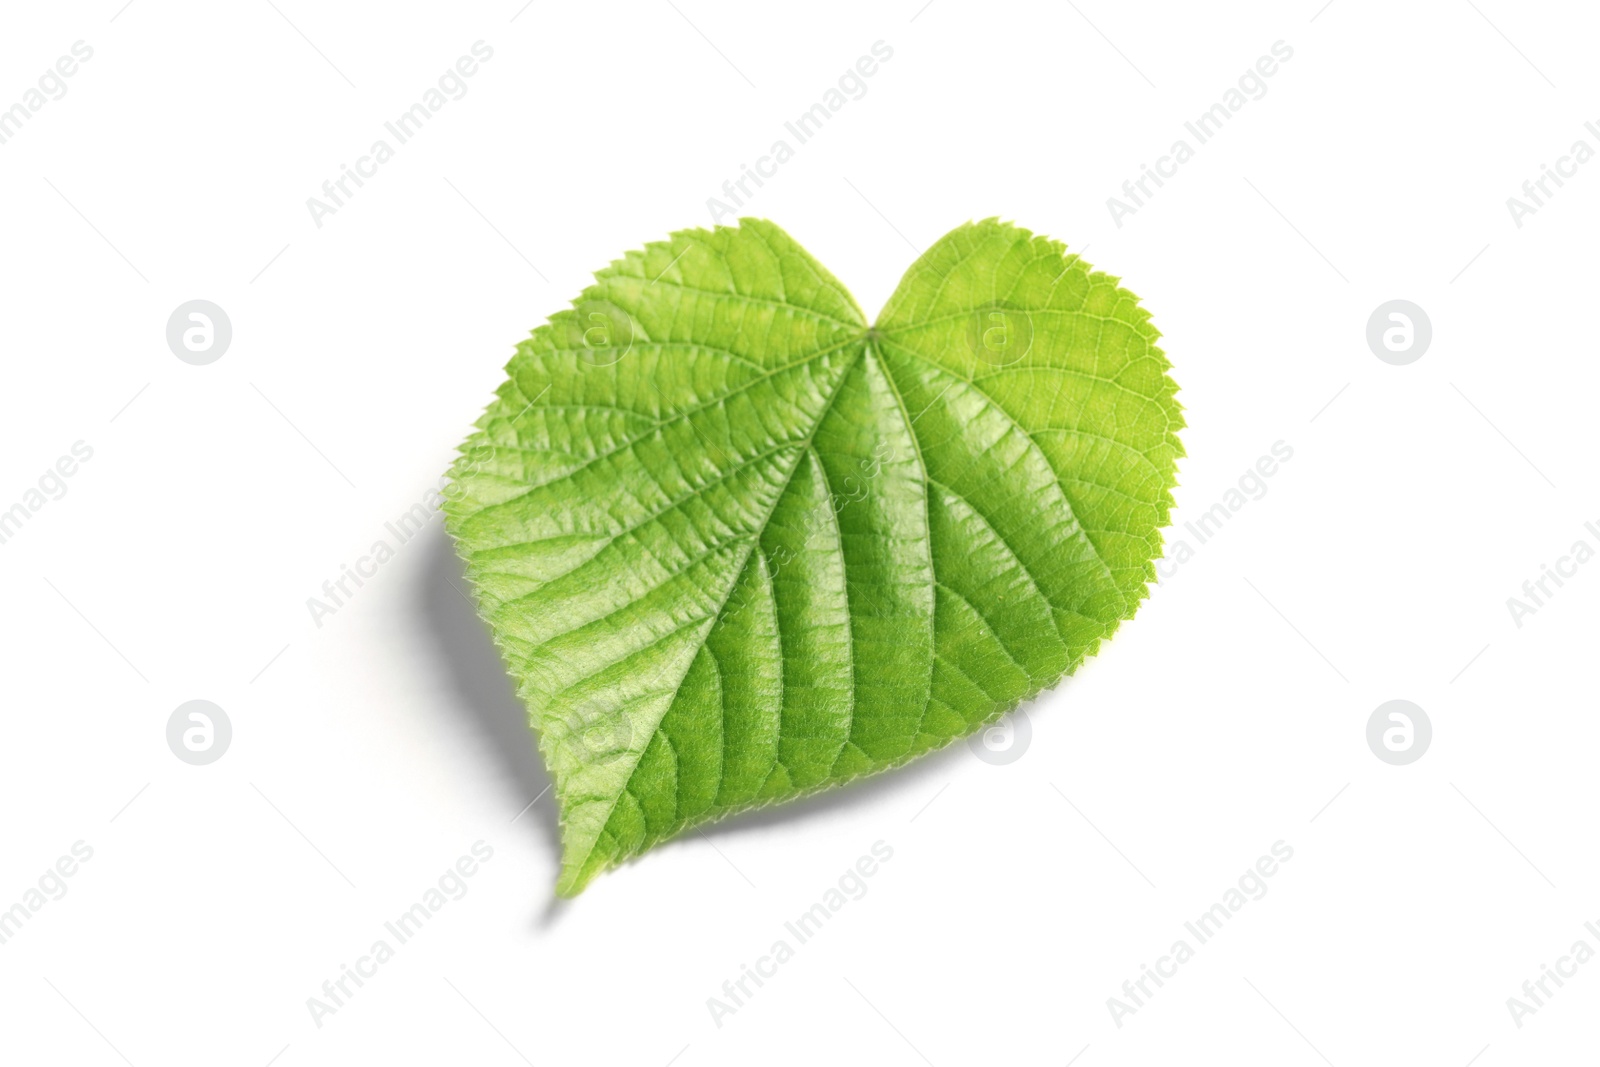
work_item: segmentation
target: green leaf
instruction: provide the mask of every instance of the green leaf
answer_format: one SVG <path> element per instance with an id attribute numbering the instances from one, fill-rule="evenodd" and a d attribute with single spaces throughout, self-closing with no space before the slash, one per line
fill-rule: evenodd
<path id="1" fill-rule="evenodd" d="M 573 896 L 601 871 L 691 828 L 745 809 L 794 799 L 900 764 L 973 732 L 1075 669 L 1144 599 L 1169 512 L 1182 420 L 1157 333 L 1132 295 L 1056 243 L 994 220 L 958 227 L 917 259 L 873 328 L 841 283 L 774 223 L 748 218 L 739 227 L 684 231 L 612 263 L 577 301 L 519 345 L 504 383 L 453 467 L 446 514 L 483 613 L 525 701 L 559 800 L 564 860 L 557 892 Z"/>

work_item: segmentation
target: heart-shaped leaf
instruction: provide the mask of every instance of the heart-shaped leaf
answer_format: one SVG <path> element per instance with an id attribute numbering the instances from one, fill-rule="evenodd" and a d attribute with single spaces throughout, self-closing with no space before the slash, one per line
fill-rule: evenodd
<path id="1" fill-rule="evenodd" d="M 792 799 L 900 764 L 971 733 L 1075 669 L 1144 598 L 1169 512 L 1182 419 L 1155 330 L 1133 296 L 1056 243 L 994 220 L 956 228 L 917 260 L 873 327 L 841 284 L 778 226 L 749 218 L 736 228 L 684 231 L 613 263 L 577 301 L 519 345 L 503 384 L 455 463 L 445 512 L 485 617 L 525 701 L 558 796 L 564 857 L 558 892 L 572 896 L 603 870 L 688 829 L 737 811 Z"/>

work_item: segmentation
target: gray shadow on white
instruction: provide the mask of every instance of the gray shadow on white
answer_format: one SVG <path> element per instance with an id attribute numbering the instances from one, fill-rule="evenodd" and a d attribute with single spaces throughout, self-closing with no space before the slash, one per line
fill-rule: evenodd
<path id="1" fill-rule="evenodd" d="M 483 748 L 491 751 L 509 781 L 514 805 L 505 813 L 508 824 L 515 817 L 517 831 L 537 839 L 559 866 L 560 846 L 553 789 L 526 718 L 526 713 L 484 623 L 472 605 L 462 563 L 442 525 L 434 524 L 423 535 L 427 540 L 420 599 L 427 629 L 439 647 L 458 700 L 459 718 L 474 729 Z M 539 800 L 519 816 L 518 812 L 537 796 Z"/>

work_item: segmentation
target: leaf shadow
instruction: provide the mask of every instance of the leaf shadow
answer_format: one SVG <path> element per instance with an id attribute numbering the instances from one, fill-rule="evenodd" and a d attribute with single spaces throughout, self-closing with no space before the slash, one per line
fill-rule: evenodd
<path id="1" fill-rule="evenodd" d="M 933 792 L 959 775 L 965 761 L 973 758 L 963 741 L 957 741 L 900 766 L 792 801 L 732 814 L 721 820 L 698 827 L 698 833 L 707 837 L 736 836 L 744 834 L 761 835 L 794 820 L 815 820 L 867 804 L 885 803 L 896 797 L 920 806 Z M 682 840 L 693 840 L 694 834 L 685 834 Z"/>
<path id="2" fill-rule="evenodd" d="M 541 758 L 523 706 L 483 620 L 471 600 L 462 563 L 442 526 L 434 523 L 422 536 L 427 538 L 419 600 L 425 624 L 440 651 L 458 699 L 451 712 L 475 731 L 482 746 L 493 751 L 520 813 L 506 816 L 549 853 L 553 864 L 560 867 L 560 842 L 552 783 Z M 546 912 L 547 921 L 560 912 L 553 904 Z M 519 807 L 534 801 L 525 811 Z"/>

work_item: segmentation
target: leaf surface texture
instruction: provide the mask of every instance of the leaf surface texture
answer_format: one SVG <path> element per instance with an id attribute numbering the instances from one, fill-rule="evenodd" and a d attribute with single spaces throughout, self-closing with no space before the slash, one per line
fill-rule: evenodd
<path id="1" fill-rule="evenodd" d="M 455 462 L 445 512 L 484 616 L 517 684 L 557 791 L 564 850 L 558 892 L 574 895 L 599 873 L 690 828 L 753 807 L 789 800 L 895 766 L 970 733 L 1074 670 L 1145 597 L 1171 504 L 1182 419 L 1157 333 L 1133 296 L 1056 243 L 994 220 L 958 227 L 917 259 L 872 327 L 842 284 L 774 223 L 748 218 L 737 227 L 685 231 L 612 263 L 575 302 L 517 347 L 504 383 Z"/>

